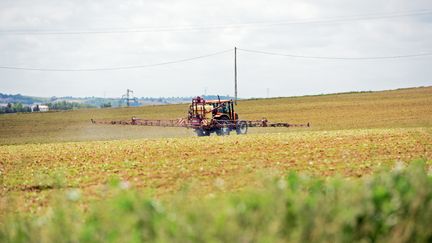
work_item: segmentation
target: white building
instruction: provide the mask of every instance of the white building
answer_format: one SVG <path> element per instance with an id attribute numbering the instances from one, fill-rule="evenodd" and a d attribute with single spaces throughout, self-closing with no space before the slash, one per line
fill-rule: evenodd
<path id="1" fill-rule="evenodd" d="M 49 107 L 46 105 L 39 105 L 39 109 L 42 113 L 43 112 L 49 111 Z"/>
<path id="2" fill-rule="evenodd" d="M 38 107 L 40 112 L 45 112 L 49 111 L 49 107 L 46 105 L 36 105 L 32 107 L 33 112 L 34 111 L 37 111 L 37 107 Z"/>

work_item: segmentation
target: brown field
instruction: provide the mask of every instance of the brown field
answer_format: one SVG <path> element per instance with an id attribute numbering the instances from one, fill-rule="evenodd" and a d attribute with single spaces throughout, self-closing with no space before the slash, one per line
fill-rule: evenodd
<path id="1" fill-rule="evenodd" d="M 352 93 L 329 95 L 266 99 L 240 101 L 237 109 L 241 119 L 260 119 L 264 117 L 272 121 L 279 122 L 303 123 L 310 122 L 312 126 L 311 130 L 332 130 L 370 128 L 428 127 L 432 126 L 432 87 L 426 87 L 377 92 Z M 78 141 L 172 137 L 190 137 L 195 135 L 192 131 L 181 128 L 136 127 L 91 125 L 90 119 L 105 120 L 127 120 L 133 116 L 150 119 L 173 119 L 185 117 L 188 104 L 179 105 L 153 106 L 134 108 L 124 108 L 81 110 L 64 112 L 54 112 L 34 114 L 16 114 L 0 116 L 0 144 L 15 144 Z M 297 129 L 251 129 L 250 133 L 289 132 Z"/>
<path id="2" fill-rule="evenodd" d="M 378 170 L 389 170 L 397 163 L 405 163 L 422 158 L 429 166 L 432 158 L 432 87 L 371 93 L 360 93 L 241 101 L 237 109 L 243 119 L 258 119 L 264 116 L 273 121 L 287 121 L 296 123 L 311 122 L 312 128 L 255 128 L 246 136 L 233 135 L 226 137 L 195 137 L 192 131 L 182 128 L 172 128 L 96 125 L 90 124 L 90 118 L 106 120 L 127 118 L 133 116 L 164 119 L 181 117 L 188 105 L 157 106 L 136 108 L 86 110 L 31 114 L 4 115 L 0 117 L 1 142 L 0 161 L 2 206 L 10 205 L 34 212 L 43 211 L 55 194 L 76 188 L 89 198 L 100 198 L 106 184 L 114 179 L 122 181 L 132 188 L 145 191 L 159 198 L 167 198 L 186 185 L 194 186 L 194 197 L 227 191 L 235 191 L 254 186 L 259 186 L 263 177 L 271 175 L 283 175 L 290 171 L 295 171 L 312 176 L 325 177 L 338 175 L 348 178 L 355 178 L 369 175 Z"/>

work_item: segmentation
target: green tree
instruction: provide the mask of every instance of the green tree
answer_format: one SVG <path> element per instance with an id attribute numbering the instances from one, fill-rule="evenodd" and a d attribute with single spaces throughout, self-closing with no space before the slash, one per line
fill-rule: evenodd
<path id="1" fill-rule="evenodd" d="M 103 108 L 107 108 L 112 107 L 112 106 L 111 102 L 106 103 L 101 104 L 101 106 L 99 107 Z"/>

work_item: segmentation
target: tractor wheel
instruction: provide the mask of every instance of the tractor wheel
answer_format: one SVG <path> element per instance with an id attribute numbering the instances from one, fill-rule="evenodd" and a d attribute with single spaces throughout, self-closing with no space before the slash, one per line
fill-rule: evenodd
<path id="1" fill-rule="evenodd" d="M 219 125 L 221 125 L 222 126 L 216 129 L 216 134 L 219 136 L 225 136 L 230 134 L 229 120 L 228 118 L 223 116 L 218 121 Z"/>
<path id="2" fill-rule="evenodd" d="M 240 121 L 237 123 L 236 130 L 237 134 L 240 135 L 246 134 L 248 130 L 248 126 L 246 122 L 244 121 Z"/>
<path id="3" fill-rule="evenodd" d="M 210 134 L 211 133 L 203 129 L 195 129 L 195 131 L 197 135 L 197 136 L 201 137 L 202 136 L 209 136 Z"/>

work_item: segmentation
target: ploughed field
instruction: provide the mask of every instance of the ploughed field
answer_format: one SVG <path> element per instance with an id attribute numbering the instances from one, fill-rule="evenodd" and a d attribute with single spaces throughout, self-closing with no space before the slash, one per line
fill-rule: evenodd
<path id="1" fill-rule="evenodd" d="M 91 118 L 103 120 L 128 119 L 133 116 L 144 118 L 167 119 L 183 117 L 188 104 L 132 108 L 8 115 L 0 116 L 0 176 L 1 187 L 0 211 L 7 216 L 9 212 L 23 212 L 43 216 L 50 207 L 58 208 L 54 202 L 60 197 L 72 198 L 85 213 L 89 206 L 97 202 L 109 201 L 112 196 L 109 185 L 115 185 L 122 189 L 160 200 L 167 205 L 172 205 L 172 210 L 192 211 L 177 203 L 170 204 L 183 191 L 187 194 L 181 201 L 185 204 L 204 199 L 204 210 L 214 210 L 205 201 L 237 194 L 243 191 L 263 191 L 258 198 L 269 188 L 268 180 L 282 178 L 292 171 L 311 178 L 331 179 L 338 178 L 347 183 L 368 178 L 376 173 L 387 174 L 416 160 L 423 160 L 422 166 L 428 171 L 432 164 L 432 87 L 388 91 L 240 101 L 237 111 L 242 119 L 260 119 L 264 117 L 273 122 L 311 123 L 311 128 L 252 128 L 247 135 L 196 137 L 192 131 L 182 128 L 170 128 L 94 125 L 89 122 Z M 0 239 L 12 239 L 17 229 L 0 230 Z M 270 239 L 278 234 L 269 233 L 261 238 L 249 233 L 250 241 Z M 224 240 L 209 233 L 209 237 L 201 240 Z M 243 241 L 234 232 L 233 237 L 226 240 Z M 235 200 L 249 200 L 249 195 Z M 50 235 L 40 239 L 55 240 Z M 282 239 L 302 240 L 291 236 Z M 148 240 L 162 239 L 152 235 Z M 306 184 L 303 193 L 310 189 Z M 304 228 L 300 222 L 296 227 Z M 101 237 L 102 241 L 112 239 Z M 423 192 L 432 197 L 431 192 Z M 186 237 L 186 241 L 193 239 Z"/>
<path id="2" fill-rule="evenodd" d="M 432 127 L 432 87 L 386 91 L 240 101 L 237 110 L 241 119 L 260 119 L 264 116 L 271 121 L 284 121 L 294 123 L 312 123 L 312 128 L 251 128 L 246 136 L 233 135 L 226 137 L 197 138 L 193 131 L 183 128 L 173 128 L 91 124 L 90 119 L 109 120 L 128 119 L 133 116 L 148 118 L 171 119 L 184 116 L 188 104 L 132 108 L 81 110 L 76 111 L 7 115 L 0 116 L 0 141 L 3 145 L 0 151 L 2 195 L 17 195 L 25 199 L 21 205 L 35 206 L 44 204 L 48 194 L 66 188 L 79 188 L 92 193 L 112 178 L 117 177 L 135 187 L 152 189 L 158 196 L 171 193 L 192 180 L 201 185 L 199 191 L 210 193 L 216 179 L 223 179 L 226 189 L 235 190 L 254 183 L 264 174 L 273 173 L 281 175 L 293 170 L 318 176 L 340 175 L 354 177 L 370 174 L 378 168 L 391 167 L 397 161 L 405 162 L 422 158 L 431 161 Z"/>
<path id="3" fill-rule="evenodd" d="M 259 184 L 260 178 L 271 175 L 282 176 L 291 170 L 315 176 L 328 176 L 339 175 L 349 177 L 360 177 L 378 170 L 391 170 L 395 162 L 405 163 L 418 159 L 432 160 L 432 128 L 393 128 L 391 129 L 368 129 L 333 131 L 301 131 L 289 133 L 258 134 L 243 136 L 236 136 L 200 138 L 175 138 L 80 142 L 41 144 L 32 144 L 3 146 L 0 155 L 2 159 L 3 195 L 15 195 L 22 198 L 21 206 L 42 209 L 50 195 L 55 191 L 73 188 L 77 188 L 93 196 L 115 177 L 134 188 L 151 189 L 156 196 L 172 195 L 187 183 L 195 183 L 196 193 L 205 195 L 214 191 L 218 181 L 223 182 L 223 189 L 231 191 Z"/>

